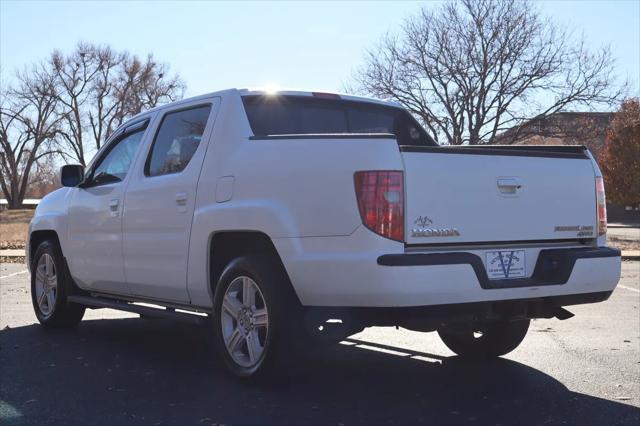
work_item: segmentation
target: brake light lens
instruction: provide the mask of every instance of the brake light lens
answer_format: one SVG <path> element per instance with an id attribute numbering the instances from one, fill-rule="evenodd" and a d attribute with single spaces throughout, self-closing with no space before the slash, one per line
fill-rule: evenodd
<path id="1" fill-rule="evenodd" d="M 404 241 L 404 180 L 402 171 L 361 171 L 354 174 L 355 188 L 359 211 L 364 225 L 378 235 L 400 242 Z"/>
<path id="2" fill-rule="evenodd" d="M 340 100 L 341 96 L 337 94 L 332 93 L 318 92 L 312 92 L 312 96 L 317 98 L 328 99 Z"/>
<path id="3" fill-rule="evenodd" d="M 598 231 L 599 235 L 604 235 L 607 231 L 607 218 L 606 201 L 605 192 L 604 181 L 602 177 L 596 177 L 596 193 L 597 207 L 598 227 Z"/>

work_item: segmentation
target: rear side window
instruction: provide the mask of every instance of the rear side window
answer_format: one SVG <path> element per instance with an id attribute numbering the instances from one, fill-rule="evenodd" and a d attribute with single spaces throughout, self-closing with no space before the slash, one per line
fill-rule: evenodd
<path id="1" fill-rule="evenodd" d="M 253 132 L 255 136 L 329 134 L 387 133 L 395 135 L 400 145 L 436 145 L 412 116 L 403 109 L 373 103 L 299 96 L 270 95 L 243 96 L 244 107 Z"/>
<path id="2" fill-rule="evenodd" d="M 145 173 L 148 177 L 181 172 L 188 164 L 199 146 L 211 109 L 211 105 L 207 105 L 169 113 L 164 116 L 154 141 L 150 155 L 145 168 Z"/>

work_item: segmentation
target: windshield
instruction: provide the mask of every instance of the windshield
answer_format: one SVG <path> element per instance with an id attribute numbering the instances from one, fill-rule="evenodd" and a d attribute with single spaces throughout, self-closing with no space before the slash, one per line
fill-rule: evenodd
<path id="1" fill-rule="evenodd" d="M 409 145 L 432 146 L 436 145 L 412 116 L 406 111 L 400 108 L 366 102 L 296 96 L 268 95 L 254 95 L 242 97 L 244 105 L 254 136 L 282 135 L 337 134 L 386 133 L 395 135 L 400 145 Z"/>

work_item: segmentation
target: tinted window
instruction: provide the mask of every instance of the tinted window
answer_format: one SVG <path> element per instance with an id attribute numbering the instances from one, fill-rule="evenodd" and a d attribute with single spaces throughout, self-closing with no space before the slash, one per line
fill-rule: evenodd
<path id="1" fill-rule="evenodd" d="M 388 133 L 396 135 L 400 145 L 436 145 L 411 115 L 403 109 L 373 103 L 297 96 L 269 96 L 257 95 L 243 97 L 244 106 L 253 132 L 256 136 L 279 135 L 378 133 Z"/>
<path id="2" fill-rule="evenodd" d="M 167 114 L 163 119 L 154 141 L 150 157 L 147 163 L 145 172 L 147 176 L 154 176 L 180 172 L 187 166 L 199 145 L 211 110 L 211 105 L 199 107 Z"/>
<path id="3" fill-rule="evenodd" d="M 102 158 L 92 174 L 91 184 L 97 185 L 122 181 L 126 175 L 134 158 L 141 141 L 144 134 L 144 130 L 129 134 L 115 143 L 114 147 L 110 149 L 106 155 Z"/>

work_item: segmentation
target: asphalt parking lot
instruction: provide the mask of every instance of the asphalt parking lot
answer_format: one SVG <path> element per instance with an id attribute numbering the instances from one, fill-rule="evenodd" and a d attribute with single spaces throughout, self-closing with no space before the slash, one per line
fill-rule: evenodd
<path id="1" fill-rule="evenodd" d="M 577 316 L 567 321 L 535 320 L 523 345 L 503 359 L 483 365 L 464 365 L 434 335 L 387 328 L 370 328 L 340 344 L 311 354 L 286 381 L 257 385 L 242 383 L 227 374 L 211 356 L 203 329 L 162 320 L 150 320 L 109 310 L 89 311 L 81 325 L 72 331 L 47 331 L 36 325 L 28 292 L 28 277 L 23 265 L 3 264 L 0 270 L 0 424 L 50 424 L 239 425 L 250 424 L 393 425 L 416 424 L 522 424 L 639 425 L 640 419 L 640 261 L 624 261 L 621 284 L 607 302 L 570 308 Z"/>

